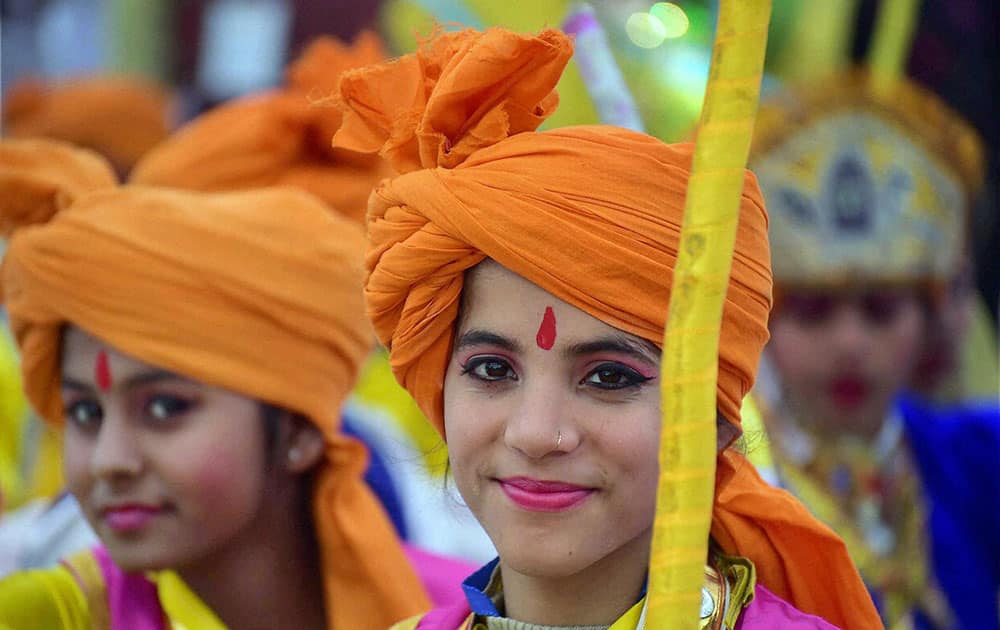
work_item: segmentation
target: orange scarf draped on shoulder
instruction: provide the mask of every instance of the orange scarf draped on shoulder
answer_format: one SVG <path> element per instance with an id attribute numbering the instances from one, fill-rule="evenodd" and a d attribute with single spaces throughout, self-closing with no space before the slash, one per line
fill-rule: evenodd
<path id="1" fill-rule="evenodd" d="M 300 413 L 323 431 L 327 455 L 316 476 L 313 500 L 315 528 L 320 549 L 330 629 L 383 630 L 394 622 L 427 609 L 430 605 L 399 544 L 392 524 L 362 477 L 368 457 L 362 444 L 339 433 L 340 410 L 371 347 L 371 330 L 364 316 L 362 281 L 363 234 L 356 222 L 339 216 L 311 194 L 285 187 L 232 193 L 206 193 L 140 186 L 118 186 L 112 168 L 95 154 L 49 141 L 10 141 L 0 142 L 0 228 L 9 238 L 2 269 L 2 297 L 23 358 L 22 369 L 28 399 L 46 420 L 60 424 L 64 412 L 60 396 L 60 340 L 63 327 L 70 323 L 145 362 Z"/>
<path id="2" fill-rule="evenodd" d="M 380 185 L 369 200 L 366 299 L 375 330 L 388 348 L 394 373 L 438 430 L 443 432 L 442 386 L 466 271 L 488 257 L 565 301 L 612 326 L 661 345 L 692 155 L 691 144 L 668 145 L 643 134 L 606 126 L 573 127 L 540 133 L 534 130 L 558 105 L 554 87 L 573 50 L 568 37 L 554 30 L 527 37 L 499 29 L 441 34 L 416 53 L 390 63 L 347 73 L 339 86 L 345 121 L 335 138 L 336 147 L 380 153 L 402 174 Z M 850 629 L 880 627 L 879 617 L 842 541 L 786 492 L 767 485 L 741 453 L 727 448 L 719 456 L 712 536 L 726 552 L 751 558 L 761 583 L 802 610 Z M 746 173 L 733 266 L 724 309 L 719 358 L 718 407 L 730 424 L 729 440 L 740 434 L 740 403 L 752 385 L 760 353 L 766 340 L 771 287 L 766 211 L 754 176 Z"/>

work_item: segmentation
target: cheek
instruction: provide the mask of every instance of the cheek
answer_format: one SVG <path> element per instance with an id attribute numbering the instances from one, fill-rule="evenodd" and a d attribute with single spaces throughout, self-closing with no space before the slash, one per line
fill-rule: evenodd
<path id="1" fill-rule="evenodd" d="M 897 377 L 900 382 L 906 382 L 916 364 L 917 357 L 924 341 L 925 332 L 924 319 L 916 308 L 906 311 L 899 316 L 884 334 L 873 336 L 879 346 L 879 351 L 872 353 L 873 358 L 879 361 L 879 368 L 884 374 Z"/>
<path id="2" fill-rule="evenodd" d="M 453 389 L 450 396 L 447 389 L 444 398 L 444 421 L 452 472 L 461 487 L 466 476 L 470 474 L 475 465 L 476 459 L 475 454 L 488 446 L 490 442 L 488 424 L 482 416 L 482 409 L 472 404 L 469 395 Z"/>
<path id="3" fill-rule="evenodd" d="M 453 366 L 449 366 L 443 390 L 443 401 L 444 423 L 450 454 L 484 447 L 497 437 L 497 425 L 502 417 L 507 404 L 504 396 L 488 396 L 470 386 L 467 379 L 459 374 L 458 369 Z"/>
<path id="4" fill-rule="evenodd" d="M 603 420 L 597 428 L 590 431 L 589 439 L 593 441 L 608 464 L 621 471 L 623 477 L 643 486 L 651 486 L 654 493 L 659 469 L 658 460 L 661 418 L 659 406 L 655 403 L 660 393 L 657 387 L 652 389 L 646 400 L 633 402 L 630 409 L 617 411 L 612 420 Z"/>
<path id="5" fill-rule="evenodd" d="M 830 352 L 822 352 L 821 349 L 828 344 L 822 329 L 802 326 L 795 322 L 780 318 L 771 324 L 771 337 L 767 349 L 784 381 L 790 381 L 802 378 L 806 378 L 815 373 L 823 373 L 825 369 L 824 357 L 832 356 Z"/>
<path id="6" fill-rule="evenodd" d="M 617 530 L 624 534 L 632 534 L 651 526 L 655 513 L 659 467 L 658 461 L 661 417 L 658 410 L 647 409 L 632 413 L 619 414 L 613 423 L 608 423 L 608 428 L 590 437 L 600 446 L 602 465 L 615 481 L 612 522 Z"/>
<path id="7" fill-rule="evenodd" d="M 63 432 L 63 471 L 67 487 L 74 495 L 85 491 L 91 482 L 90 467 L 91 455 L 93 448 L 92 441 L 76 434 L 71 428 Z"/>
<path id="8" fill-rule="evenodd" d="M 247 444 L 246 440 L 214 439 L 191 445 L 185 450 L 175 451 L 184 454 L 167 460 L 161 459 L 161 470 L 176 497 L 200 511 L 243 511 L 254 507 L 263 492 L 264 459 L 263 445 Z"/>

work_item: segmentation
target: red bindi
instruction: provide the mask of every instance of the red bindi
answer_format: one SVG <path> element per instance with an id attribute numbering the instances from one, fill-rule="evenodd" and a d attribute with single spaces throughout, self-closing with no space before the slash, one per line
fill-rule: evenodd
<path id="1" fill-rule="evenodd" d="M 546 307 L 543 317 L 536 336 L 536 342 L 539 347 L 545 350 L 550 350 L 554 345 L 556 338 L 556 320 L 552 307 Z"/>
<path id="2" fill-rule="evenodd" d="M 94 374 L 96 384 L 102 391 L 107 392 L 111 389 L 112 382 L 112 378 L 107 354 L 104 350 L 100 350 L 97 355 L 95 362 Z"/>

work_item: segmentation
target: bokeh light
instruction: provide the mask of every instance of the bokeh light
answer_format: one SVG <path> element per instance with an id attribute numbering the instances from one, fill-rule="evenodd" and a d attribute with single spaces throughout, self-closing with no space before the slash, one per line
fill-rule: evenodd
<path id="1" fill-rule="evenodd" d="M 649 12 L 650 15 L 658 19 L 664 25 L 665 38 L 670 39 L 681 37 L 687 33 L 690 25 L 689 18 L 683 9 L 676 4 L 668 2 L 660 2 L 653 5 Z"/>
<path id="2" fill-rule="evenodd" d="M 661 45 L 667 37 L 667 31 L 662 21 L 658 18 L 646 12 L 638 12 L 632 14 L 627 20 L 625 28 L 627 36 L 636 46 L 649 49 L 655 48 Z"/>

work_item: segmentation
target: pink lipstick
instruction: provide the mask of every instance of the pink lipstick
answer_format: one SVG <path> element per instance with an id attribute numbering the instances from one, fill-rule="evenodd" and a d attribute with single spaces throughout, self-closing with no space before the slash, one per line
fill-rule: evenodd
<path id="1" fill-rule="evenodd" d="M 103 509 L 102 515 L 105 522 L 112 530 L 121 533 L 133 532 L 142 528 L 155 517 L 162 513 L 162 509 L 148 505 L 134 504 L 125 504 L 118 506 Z"/>
<path id="2" fill-rule="evenodd" d="M 524 477 L 513 477 L 498 480 L 506 496 L 515 504 L 525 510 L 543 512 L 557 512 L 567 510 L 581 504 L 594 493 L 595 489 L 563 482 L 537 480 Z"/>

